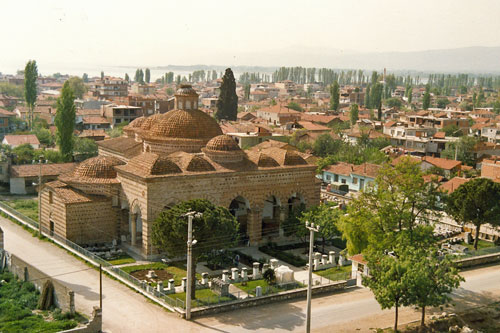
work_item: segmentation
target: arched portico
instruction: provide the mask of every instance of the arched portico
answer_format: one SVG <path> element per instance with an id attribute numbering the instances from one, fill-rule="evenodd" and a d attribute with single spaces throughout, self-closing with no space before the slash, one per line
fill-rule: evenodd
<path id="1" fill-rule="evenodd" d="M 266 237 L 267 236 L 277 236 L 279 233 L 280 220 L 281 204 L 279 199 L 275 195 L 271 195 L 265 199 L 263 204 L 262 217 L 262 236 Z"/>
<path id="2" fill-rule="evenodd" d="M 250 205 L 248 200 L 242 196 L 238 195 L 233 199 L 229 205 L 229 210 L 232 215 L 236 217 L 239 223 L 239 232 L 242 237 L 248 237 L 248 217 L 250 209 Z"/>
<path id="3" fill-rule="evenodd" d="M 132 246 L 136 246 L 141 243 L 140 241 L 142 238 L 142 215 L 141 210 L 139 205 L 136 205 L 132 206 L 129 222 L 130 243 Z"/>

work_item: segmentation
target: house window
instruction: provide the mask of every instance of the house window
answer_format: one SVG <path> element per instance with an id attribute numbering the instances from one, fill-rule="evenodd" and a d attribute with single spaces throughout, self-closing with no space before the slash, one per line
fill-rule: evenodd
<path id="1" fill-rule="evenodd" d="M 353 178 L 353 184 L 357 184 L 358 182 L 358 178 L 354 177 Z"/>
<path id="2" fill-rule="evenodd" d="M 331 176 L 330 175 L 326 175 L 326 180 L 330 181 L 331 180 Z"/>
<path id="3" fill-rule="evenodd" d="M 49 191 L 49 204 L 52 204 L 53 202 L 53 192 L 51 191 Z"/>
<path id="4" fill-rule="evenodd" d="M 341 182 L 342 184 L 346 184 L 346 179 L 342 179 Z"/>
<path id="5" fill-rule="evenodd" d="M 337 182 L 339 181 L 339 176 L 338 175 L 334 175 L 334 181 Z"/>

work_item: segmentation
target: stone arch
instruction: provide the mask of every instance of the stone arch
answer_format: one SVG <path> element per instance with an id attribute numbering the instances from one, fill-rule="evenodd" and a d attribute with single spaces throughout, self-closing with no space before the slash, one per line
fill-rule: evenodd
<path id="1" fill-rule="evenodd" d="M 288 213 L 290 213 L 293 208 L 296 207 L 300 206 L 301 204 L 306 205 L 306 201 L 304 196 L 303 195 L 300 191 L 294 191 L 296 192 L 291 192 L 288 197 L 287 203 L 288 207 Z"/>
<path id="2" fill-rule="evenodd" d="M 267 237 L 277 236 L 279 233 L 280 222 L 281 216 L 281 202 L 278 195 L 272 192 L 264 197 L 262 207 L 262 237 L 269 236 Z"/>
<path id="3" fill-rule="evenodd" d="M 236 195 L 231 201 L 227 207 L 232 215 L 236 217 L 239 223 L 239 227 L 240 239 L 242 241 L 246 241 L 248 234 L 248 222 L 250 210 L 250 203 L 248 199 L 241 195 Z"/>
<path id="4" fill-rule="evenodd" d="M 132 202 L 130 206 L 129 222 L 128 231 L 130 235 L 130 243 L 133 247 L 141 244 L 142 236 L 143 221 L 144 211 L 141 206 L 137 199 Z"/>

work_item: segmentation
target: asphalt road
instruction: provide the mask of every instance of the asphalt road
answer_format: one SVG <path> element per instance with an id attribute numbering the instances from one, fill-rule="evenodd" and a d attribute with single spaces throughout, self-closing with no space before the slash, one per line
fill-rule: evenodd
<path id="1" fill-rule="evenodd" d="M 118 282 L 103 276 L 103 327 L 106 332 L 242 332 L 255 331 L 262 332 L 305 331 L 305 300 L 277 303 L 253 308 L 249 308 L 197 319 L 191 322 L 186 322 L 175 315 L 148 301 L 144 297 Z M 9 220 L 0 217 L 0 227 L 4 230 L 5 248 L 49 275 L 62 282 L 74 291 L 77 311 L 90 315 L 92 307 L 99 304 L 99 273 L 52 243 L 39 240 Z M 341 293 L 314 298 L 312 312 L 312 330 L 318 332 L 371 332 L 370 328 L 391 326 L 393 322 L 393 310 L 381 310 L 368 289 L 355 288 Z M 500 266 L 492 266 L 463 272 L 466 281 L 454 294 L 459 310 L 467 307 L 490 303 L 500 299 Z M 420 319 L 420 313 L 410 308 L 400 310 L 400 324 Z"/>

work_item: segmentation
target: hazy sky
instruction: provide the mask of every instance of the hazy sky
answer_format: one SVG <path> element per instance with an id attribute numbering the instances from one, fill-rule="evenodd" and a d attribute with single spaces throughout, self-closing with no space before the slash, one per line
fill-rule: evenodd
<path id="1" fill-rule="evenodd" d="M 169 0 L 149 1 L 145 0 L 53 1 L 0 0 L 2 39 L 0 57 L 0 68 L 22 68 L 27 60 L 33 58 L 40 64 L 121 65 L 151 66 L 173 64 L 213 64 L 268 65 L 258 52 L 284 52 L 303 48 L 315 50 L 336 49 L 347 51 L 408 51 L 475 46 L 500 46 L 500 1 L 496 0 L 357 0 L 295 1 L 289 0 L 209 1 Z"/>

